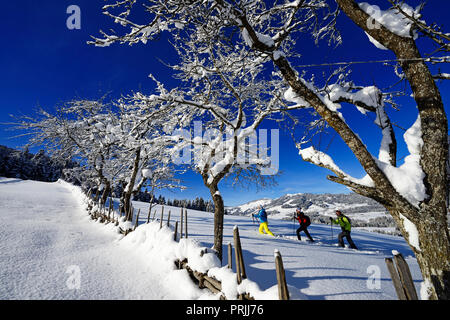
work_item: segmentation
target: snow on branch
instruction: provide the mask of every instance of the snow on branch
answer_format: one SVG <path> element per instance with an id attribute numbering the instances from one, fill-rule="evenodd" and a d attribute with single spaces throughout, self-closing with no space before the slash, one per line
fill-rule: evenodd
<path id="1" fill-rule="evenodd" d="M 442 80 L 450 80 L 450 74 L 448 73 L 437 73 L 439 74 L 433 75 L 434 80 L 435 79 Z"/>
<path id="2" fill-rule="evenodd" d="M 430 25 L 426 24 L 425 21 L 419 19 L 421 16 L 419 12 L 423 7 L 425 3 L 423 3 L 416 8 L 413 13 L 410 8 L 405 8 L 405 3 L 398 3 L 398 0 L 389 0 L 393 7 L 394 8 L 413 23 L 415 28 L 426 36 L 434 41 L 439 46 L 442 51 L 450 51 L 450 34 L 442 32 L 440 27 L 434 23 Z"/>
<path id="3" fill-rule="evenodd" d="M 372 112 L 376 114 L 375 124 L 381 129 L 382 136 L 378 158 L 381 161 L 396 166 L 396 140 L 392 125 L 384 107 L 384 95 L 376 86 L 372 86 L 357 88 L 351 83 L 346 82 L 344 83 L 338 83 L 327 86 L 325 89 L 330 100 L 336 103 L 344 102 L 355 105 L 355 106 L 361 113 L 365 115 L 369 112 Z"/>
<path id="4" fill-rule="evenodd" d="M 414 124 L 407 130 L 403 136 L 408 148 L 409 155 L 405 157 L 404 162 L 401 166 L 397 167 L 391 165 L 385 162 L 379 161 L 378 164 L 394 187 L 399 193 L 413 205 L 418 208 L 420 203 L 428 197 L 424 183 L 425 174 L 422 169 L 420 161 L 423 143 L 422 136 L 420 115 L 418 117 Z"/>
<path id="5" fill-rule="evenodd" d="M 371 28 L 378 28 L 377 24 L 381 24 L 390 31 L 398 36 L 417 39 L 417 34 L 413 27 L 413 22 L 402 13 L 405 12 L 409 16 L 419 19 L 421 15 L 420 13 L 421 7 L 419 6 L 415 9 L 414 9 L 405 3 L 398 4 L 397 7 L 391 8 L 387 10 L 381 10 L 378 6 L 370 4 L 366 2 L 359 3 L 359 7 L 373 19 L 373 21 L 367 21 L 369 26 L 372 22 Z"/>
<path id="6" fill-rule="evenodd" d="M 361 179 L 354 178 L 343 171 L 337 166 L 332 158 L 327 154 L 318 150 L 311 146 L 307 148 L 301 149 L 301 142 L 297 146 L 302 159 L 306 161 L 327 169 L 331 171 L 337 175 L 341 180 L 350 182 L 347 185 L 353 189 L 356 189 L 360 187 L 374 187 L 374 184 L 372 180 L 368 175 Z"/>
<path id="7" fill-rule="evenodd" d="M 334 84 L 326 87 L 327 94 L 330 100 L 336 103 L 345 102 L 355 105 L 358 110 L 363 114 L 366 114 L 367 111 L 375 112 L 377 108 L 380 104 L 380 92 L 378 88 L 374 86 L 364 87 L 355 92 L 352 92 L 353 88 L 350 84 L 342 85 L 338 84 Z"/>

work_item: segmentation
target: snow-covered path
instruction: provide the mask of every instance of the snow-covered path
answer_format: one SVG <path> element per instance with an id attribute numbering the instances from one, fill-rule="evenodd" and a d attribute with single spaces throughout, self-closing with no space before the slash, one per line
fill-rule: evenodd
<path id="1" fill-rule="evenodd" d="M 0 299 L 181 299 L 187 296 L 178 296 L 176 290 L 166 288 L 163 271 L 149 270 L 149 264 L 140 261 L 140 257 L 119 245 L 116 235 L 100 228 L 88 218 L 70 190 L 58 183 L 46 183 L 0 178 Z M 79 290 L 77 284 L 78 275 L 80 280 Z"/>

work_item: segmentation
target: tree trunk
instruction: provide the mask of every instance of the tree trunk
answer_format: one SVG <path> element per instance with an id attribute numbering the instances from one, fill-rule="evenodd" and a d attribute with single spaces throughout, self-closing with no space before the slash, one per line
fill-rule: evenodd
<path id="1" fill-rule="evenodd" d="M 111 183 L 106 179 L 104 179 L 104 186 L 105 184 L 103 195 L 102 193 L 101 204 L 104 205 L 106 203 L 107 199 L 110 194 L 111 190 Z"/>
<path id="2" fill-rule="evenodd" d="M 222 261 L 222 256 L 223 252 L 222 248 L 223 238 L 223 234 L 224 214 L 225 212 L 223 199 L 219 192 L 217 185 L 213 185 L 209 187 L 209 189 L 215 206 L 214 215 L 214 249 L 216 250 L 218 258 Z"/>
<path id="3" fill-rule="evenodd" d="M 420 250 L 414 250 L 425 284 L 429 284 L 427 292 L 423 298 L 435 300 L 450 300 L 450 241 L 447 223 L 445 218 L 438 219 L 433 216 L 423 213 L 424 218 L 421 223 L 417 224 L 418 236 L 419 238 Z"/>
<path id="4" fill-rule="evenodd" d="M 140 159 L 141 148 L 139 146 L 136 150 L 135 159 L 134 161 L 132 174 L 128 183 L 126 189 L 124 193 L 124 200 L 123 200 L 125 216 L 127 221 L 132 221 L 132 213 L 130 212 L 131 202 L 131 198 L 133 194 L 133 191 L 137 175 L 139 169 Z"/>
<path id="5" fill-rule="evenodd" d="M 149 223 L 151 214 L 151 210 L 153 205 L 154 197 L 154 188 L 156 188 L 152 185 L 151 193 L 151 197 L 149 205 L 148 217 L 147 218 L 147 223 Z"/>

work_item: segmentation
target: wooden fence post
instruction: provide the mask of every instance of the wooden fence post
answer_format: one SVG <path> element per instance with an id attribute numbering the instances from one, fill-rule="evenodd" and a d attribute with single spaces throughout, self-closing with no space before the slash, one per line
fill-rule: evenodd
<path id="1" fill-rule="evenodd" d="M 184 211 L 185 209 L 185 222 L 184 220 L 185 226 L 185 238 L 188 238 L 188 223 L 187 214 L 187 210 L 185 207 Z"/>
<path id="2" fill-rule="evenodd" d="M 397 271 L 394 265 L 393 259 L 391 258 L 385 258 L 385 261 L 392 280 L 395 289 L 399 300 L 407 300 L 402 284 Z"/>
<path id="3" fill-rule="evenodd" d="M 174 241 L 177 241 L 177 233 L 178 223 L 178 219 L 175 223 L 174 234 Z"/>
<path id="4" fill-rule="evenodd" d="M 279 300 L 289 300 L 289 294 L 286 281 L 285 272 L 283 265 L 282 258 L 280 253 L 277 249 L 274 252 L 276 268 L 276 273 L 277 277 L 278 287 Z"/>
<path id="5" fill-rule="evenodd" d="M 183 237 L 183 208 L 181 208 L 181 212 L 180 225 L 180 239 L 184 238 Z"/>
<path id="6" fill-rule="evenodd" d="M 239 233 L 239 230 L 237 226 L 235 226 L 233 232 L 234 230 L 234 234 L 235 254 L 236 266 L 237 280 L 239 284 L 241 283 L 243 278 L 244 279 L 248 277 L 246 277 L 245 267 L 243 259 L 242 250 Z"/>
<path id="7" fill-rule="evenodd" d="M 242 281 L 242 278 L 240 270 L 239 256 L 237 248 L 235 244 L 235 260 L 236 268 L 237 282 L 239 285 Z"/>
<path id="8" fill-rule="evenodd" d="M 132 204 L 130 204 L 129 208 L 128 215 L 125 215 L 126 220 L 129 216 L 131 219 L 130 221 L 132 221 L 134 216 L 134 209 Z"/>
<path id="9" fill-rule="evenodd" d="M 137 226 L 138 228 L 138 224 L 140 213 L 140 209 L 138 209 L 138 211 L 135 223 L 133 230 L 133 231 L 136 230 Z"/>
<path id="10" fill-rule="evenodd" d="M 163 220 L 164 210 L 164 206 L 162 206 L 161 214 L 160 223 L 160 230 L 162 228 Z"/>
<path id="11" fill-rule="evenodd" d="M 232 247 L 231 243 L 228 243 L 228 268 L 231 269 L 232 269 Z"/>
<path id="12" fill-rule="evenodd" d="M 168 214 L 167 227 L 170 227 L 170 222 L 171 214 L 171 210 L 169 210 Z"/>

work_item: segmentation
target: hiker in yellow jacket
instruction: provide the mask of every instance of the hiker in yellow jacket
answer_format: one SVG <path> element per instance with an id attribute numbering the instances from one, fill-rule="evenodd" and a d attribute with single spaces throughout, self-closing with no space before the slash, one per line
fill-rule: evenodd
<path id="1" fill-rule="evenodd" d="M 343 239 L 345 236 L 349 244 L 351 249 L 357 249 L 357 248 L 352 239 L 350 234 L 351 230 L 351 223 L 350 219 L 346 216 L 342 214 L 341 210 L 336 210 L 336 213 L 337 219 L 332 219 L 334 218 L 330 217 L 330 220 L 332 224 L 339 224 L 341 227 L 342 232 L 338 235 L 338 240 L 339 244 L 341 247 L 345 247 Z"/>

